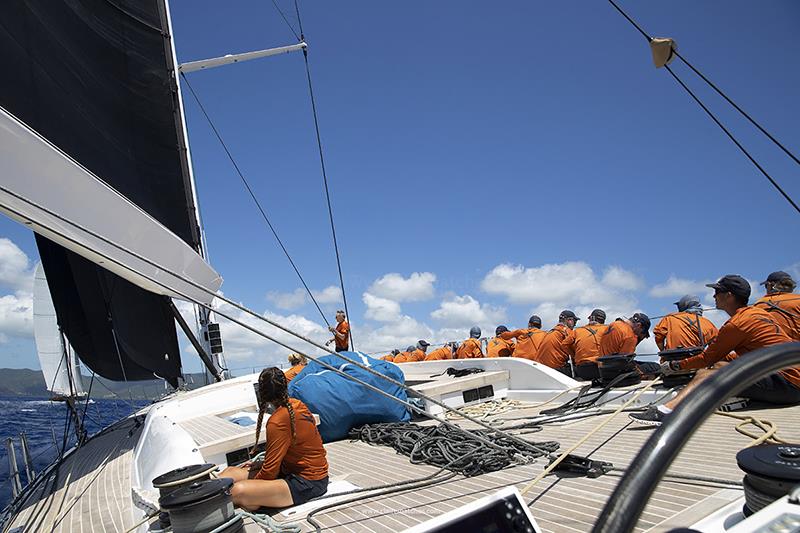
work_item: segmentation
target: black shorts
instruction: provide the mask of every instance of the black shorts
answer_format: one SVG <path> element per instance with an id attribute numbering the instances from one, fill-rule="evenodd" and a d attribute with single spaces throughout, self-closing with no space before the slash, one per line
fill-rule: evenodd
<path id="1" fill-rule="evenodd" d="M 772 404 L 785 405 L 796 404 L 800 403 L 800 390 L 787 381 L 781 374 L 775 373 L 759 380 L 749 386 L 737 396 Z"/>
<path id="2" fill-rule="evenodd" d="M 344 352 L 348 351 L 348 348 L 344 348 L 336 347 L 335 350 L 335 352 Z"/>
<path id="3" fill-rule="evenodd" d="M 328 477 L 318 480 L 309 480 L 294 474 L 286 474 L 283 478 L 286 482 L 290 491 L 294 505 L 300 505 L 314 498 L 321 496 L 327 492 L 328 482 Z"/>

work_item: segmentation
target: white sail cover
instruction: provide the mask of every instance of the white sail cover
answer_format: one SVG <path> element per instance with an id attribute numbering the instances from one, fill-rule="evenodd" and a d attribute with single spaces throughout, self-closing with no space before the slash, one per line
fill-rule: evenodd
<path id="1" fill-rule="evenodd" d="M 96 263 L 146 290 L 184 300 L 188 299 L 210 304 L 223 279 L 195 250 L 144 211 L 69 157 L 11 114 L 0 108 L 0 158 L 3 168 L 0 178 L 0 212 L 28 226 L 34 231 Z M 85 231 L 90 231 L 164 268 L 157 268 Z M 67 223 L 46 211 L 50 211 L 76 224 Z M 181 278 L 186 278 L 205 289 L 201 290 Z M 170 274 L 163 269 L 176 273 L 179 277 Z"/>
<path id="2" fill-rule="evenodd" d="M 56 396 L 85 396 L 77 358 L 71 349 L 65 350 L 57 322 L 56 314 L 45 275 L 41 263 L 36 266 L 35 275 L 33 302 L 34 324 L 34 335 L 40 363 L 47 389 Z M 70 382 L 70 373 L 72 377 L 72 386 Z"/>

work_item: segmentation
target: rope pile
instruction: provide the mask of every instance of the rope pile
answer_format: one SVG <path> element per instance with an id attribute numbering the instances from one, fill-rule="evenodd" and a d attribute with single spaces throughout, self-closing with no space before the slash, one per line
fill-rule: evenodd
<path id="1" fill-rule="evenodd" d="M 503 400 L 492 400 L 481 403 L 460 408 L 459 411 L 482 419 L 512 411 L 523 407 L 522 402 L 518 400 L 501 399 Z M 452 412 L 446 412 L 446 419 L 461 419 L 462 415 Z"/>
<path id="2" fill-rule="evenodd" d="M 444 425 L 432 426 L 423 426 L 407 423 L 385 423 L 381 424 L 370 424 L 351 430 L 350 437 L 354 440 L 360 440 L 372 445 L 383 445 L 392 447 L 399 453 L 409 457 L 412 464 L 427 464 L 447 469 L 468 477 L 479 475 L 500 470 L 510 465 L 530 463 L 536 458 L 555 452 L 559 447 L 559 443 L 554 441 L 531 443 L 531 447 L 526 447 L 502 434 L 486 430 L 455 430 Z M 492 442 L 499 447 L 490 447 L 478 440 L 477 436 Z"/>

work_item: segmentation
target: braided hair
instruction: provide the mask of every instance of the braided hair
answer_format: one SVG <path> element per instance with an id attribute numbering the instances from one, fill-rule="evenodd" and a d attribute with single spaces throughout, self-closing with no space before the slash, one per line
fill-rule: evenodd
<path id="1" fill-rule="evenodd" d="M 292 443 L 296 439 L 295 418 L 293 409 L 289 401 L 286 378 L 284 372 L 276 367 L 271 367 L 263 370 L 259 376 L 257 393 L 259 409 L 256 431 L 255 445 L 251 452 L 251 455 L 255 454 L 258 444 L 264 416 L 267 408 L 267 404 L 272 404 L 277 407 L 284 407 L 289 411 L 291 429 Z"/>

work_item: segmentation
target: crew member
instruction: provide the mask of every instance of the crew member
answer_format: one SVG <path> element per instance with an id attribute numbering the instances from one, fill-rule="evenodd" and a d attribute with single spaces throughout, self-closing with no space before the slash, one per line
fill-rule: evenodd
<path id="1" fill-rule="evenodd" d="M 292 366 L 283 373 L 285 373 L 286 381 L 289 382 L 298 374 L 304 369 L 307 363 L 307 360 L 305 356 L 297 353 L 293 353 L 288 356 L 288 361 Z"/>
<path id="2" fill-rule="evenodd" d="M 425 361 L 440 360 L 446 360 L 453 359 L 458 346 L 457 342 L 450 342 L 441 347 L 433 350 L 425 356 Z"/>
<path id="3" fill-rule="evenodd" d="M 397 364 L 409 362 L 413 361 L 411 358 L 412 354 L 415 350 L 415 346 L 408 346 L 406 350 L 397 354 L 394 358 L 393 362 Z"/>
<path id="4" fill-rule="evenodd" d="M 528 324 L 528 328 L 515 330 L 501 333 L 500 338 L 507 340 L 516 339 L 516 343 L 513 355 L 513 357 L 518 357 L 536 361 L 540 345 L 546 333 L 541 328 L 542 324 L 540 316 L 532 315 L 529 319 Z"/>
<path id="5" fill-rule="evenodd" d="M 573 345 L 564 342 L 569 336 L 571 331 L 579 320 L 573 311 L 569 310 L 563 310 L 558 317 L 559 322 L 545 335 L 539 347 L 537 359 L 540 363 L 560 371 L 568 375 L 571 375 L 569 364 L 570 358 L 573 354 Z"/>
<path id="6" fill-rule="evenodd" d="M 456 352 L 457 359 L 476 358 L 480 358 L 484 357 L 481 347 L 480 339 L 481 333 L 481 329 L 477 326 L 473 326 L 470 330 L 470 337 L 461 343 Z"/>
<path id="7" fill-rule="evenodd" d="M 409 362 L 413 362 L 424 361 L 426 356 L 427 349 L 430 345 L 427 341 L 423 340 L 419 340 L 416 346 L 409 356 L 408 359 Z"/>
<path id="8" fill-rule="evenodd" d="M 501 357 L 508 357 L 513 354 L 515 347 L 513 340 L 506 340 L 500 337 L 501 334 L 509 331 L 507 327 L 503 325 L 496 327 L 496 336 L 487 342 L 487 352 L 486 357 L 490 358 Z"/>
<path id="9" fill-rule="evenodd" d="M 704 347 L 711 343 L 717 335 L 718 330 L 710 321 L 702 316 L 703 311 L 698 297 L 693 295 L 685 295 L 675 304 L 679 312 L 670 314 L 662 318 L 653 330 L 656 344 L 659 350 L 696 347 Z"/>
<path id="10" fill-rule="evenodd" d="M 234 483 L 231 489 L 231 495 L 234 505 L 253 512 L 261 507 L 282 508 L 301 504 L 326 493 L 328 482 L 328 466 L 325 450 L 313 416 L 302 401 L 288 397 L 285 375 L 279 368 L 272 367 L 263 370 L 259 376 L 257 394 L 259 401 L 259 412 L 256 430 L 256 447 L 258 443 L 265 412 L 270 403 L 276 408 L 266 424 L 266 448 L 264 460 L 260 463 L 248 462 L 241 466 L 229 466 L 218 476 L 233 479 Z"/>
<path id="11" fill-rule="evenodd" d="M 400 353 L 399 350 L 395 349 L 396 350 L 393 350 L 388 354 L 380 358 L 382 360 L 393 362 L 396 356 Z"/>
<path id="12" fill-rule="evenodd" d="M 726 312 L 731 317 L 720 329 L 717 337 L 701 354 L 681 360 L 662 363 L 662 373 L 667 374 L 681 370 L 698 369 L 695 377 L 676 397 L 663 405 L 649 408 L 646 412 L 628 415 L 635 421 L 650 425 L 660 425 L 665 417 L 700 383 L 729 361 L 757 349 L 793 341 L 781 329 L 774 319 L 773 314 L 757 306 L 748 306 L 751 288 L 747 280 L 737 275 L 726 275 L 707 287 L 713 288 L 716 307 Z M 800 367 L 792 367 L 766 377 L 749 386 L 737 395 L 743 397 L 774 404 L 787 404 L 800 403 Z"/>
<path id="13" fill-rule="evenodd" d="M 770 273 L 766 281 L 761 283 L 766 288 L 766 295 L 758 300 L 754 305 L 769 312 L 772 317 L 785 333 L 795 341 L 800 341 L 800 295 L 792 293 L 796 287 L 796 283 L 788 273 L 781 271 Z"/>
<path id="14" fill-rule="evenodd" d="M 326 346 L 330 345 L 331 341 L 335 343 L 335 352 L 341 352 L 349 350 L 349 341 L 350 327 L 343 310 L 337 310 L 335 317 L 337 324 L 336 326 L 329 326 L 329 331 L 334 334 L 335 337 L 326 342 Z"/>
<path id="15" fill-rule="evenodd" d="M 601 337 L 608 327 L 605 323 L 606 317 L 606 313 L 600 309 L 594 309 L 588 317 L 588 325 L 573 328 L 569 335 L 563 342 L 573 350 L 573 360 L 576 366 L 581 364 L 596 363 L 597 358 L 601 356 L 600 341 Z"/>
<path id="16" fill-rule="evenodd" d="M 629 319 L 618 318 L 609 326 L 600 338 L 600 350 L 601 356 L 616 354 L 633 354 L 639 342 L 650 336 L 649 330 L 651 323 L 649 317 L 643 313 L 636 313 Z"/>

